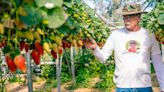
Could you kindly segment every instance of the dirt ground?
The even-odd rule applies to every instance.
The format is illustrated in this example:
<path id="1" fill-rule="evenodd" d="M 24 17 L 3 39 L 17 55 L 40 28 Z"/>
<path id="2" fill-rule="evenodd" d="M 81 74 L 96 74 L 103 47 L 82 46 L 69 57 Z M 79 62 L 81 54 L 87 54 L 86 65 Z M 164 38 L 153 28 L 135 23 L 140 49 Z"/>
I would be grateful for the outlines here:
<path id="1" fill-rule="evenodd" d="M 6 86 L 6 92 L 28 92 L 28 87 L 27 85 L 25 86 L 19 83 L 8 83 Z M 61 85 L 61 92 L 108 92 L 110 91 L 105 91 L 101 89 L 87 88 L 79 88 L 75 90 L 66 90 L 65 87 L 66 87 L 68 83 L 64 83 L 66 84 Z M 46 81 L 40 81 L 38 82 L 34 82 L 33 85 L 33 90 L 35 91 L 35 90 L 44 89 L 45 87 Z M 155 75 L 152 76 L 153 91 L 154 92 L 160 92 L 159 87 L 157 86 L 159 86 L 157 81 Z M 98 77 L 95 78 L 93 78 L 91 82 L 92 86 L 93 85 L 100 80 L 99 79 Z M 55 89 L 51 89 L 51 92 L 57 92 L 57 88 L 53 88 Z M 114 88 L 111 92 L 115 92 Z M 43 90 L 42 90 L 42 92 L 47 92 Z M 36 92 L 40 92 L 38 91 L 36 91 Z"/>
<path id="2" fill-rule="evenodd" d="M 10 87 L 8 84 L 8 87 L 6 91 L 7 92 L 28 92 L 28 87 L 26 86 L 22 86 L 17 83 L 12 83 L 11 85 L 10 83 Z M 79 88 L 75 90 L 67 90 L 63 88 L 63 85 L 61 89 L 63 90 L 60 92 L 109 92 L 107 91 L 99 90 L 99 89 L 85 88 Z M 35 88 L 40 88 L 42 84 L 42 88 L 44 84 L 44 82 L 42 83 L 38 86 L 37 85 L 39 84 L 34 84 L 34 88 L 37 89 Z M 159 87 L 153 87 L 153 92 L 160 92 Z M 52 90 L 51 92 L 57 92 L 57 88 L 53 89 Z M 111 92 L 115 92 L 113 89 Z"/>
<path id="3" fill-rule="evenodd" d="M 100 89 L 86 88 L 79 88 L 75 90 L 66 90 L 64 87 L 67 85 L 62 85 L 61 89 L 62 91 L 63 92 L 108 92 L 110 91 Z M 152 75 L 152 80 L 153 88 L 153 92 L 160 92 L 160 90 L 158 86 L 159 86 L 155 75 Z M 96 84 L 100 79 L 97 77 L 95 78 L 93 78 L 91 82 L 92 85 L 91 86 Z M 57 88 L 53 89 L 52 88 L 52 92 L 57 92 Z M 115 92 L 115 89 L 114 89 L 110 92 Z"/>

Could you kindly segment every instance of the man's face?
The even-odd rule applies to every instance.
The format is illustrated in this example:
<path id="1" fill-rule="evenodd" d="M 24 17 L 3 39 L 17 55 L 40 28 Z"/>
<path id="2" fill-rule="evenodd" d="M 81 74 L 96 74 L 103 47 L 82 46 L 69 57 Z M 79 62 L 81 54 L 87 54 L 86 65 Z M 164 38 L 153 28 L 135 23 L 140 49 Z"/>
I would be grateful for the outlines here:
<path id="1" fill-rule="evenodd" d="M 135 28 L 138 24 L 140 20 L 140 15 L 139 14 L 137 15 L 124 15 L 123 18 L 125 26 L 128 30 L 131 30 Z"/>

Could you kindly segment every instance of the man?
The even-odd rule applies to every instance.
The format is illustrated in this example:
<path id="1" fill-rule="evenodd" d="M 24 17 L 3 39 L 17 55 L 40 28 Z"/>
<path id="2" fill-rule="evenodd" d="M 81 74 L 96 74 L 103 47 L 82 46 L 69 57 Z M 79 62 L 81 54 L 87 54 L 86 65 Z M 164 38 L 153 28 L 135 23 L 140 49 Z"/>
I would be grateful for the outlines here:
<path id="1" fill-rule="evenodd" d="M 153 92 L 152 89 L 151 79 L 150 62 L 150 58 L 155 68 L 156 75 L 160 86 L 161 92 L 164 92 L 164 64 L 162 61 L 161 53 L 159 45 L 157 41 L 156 40 L 155 36 L 145 29 L 139 26 L 140 17 L 142 12 L 139 4 L 127 4 L 121 10 L 120 8 L 116 10 L 117 13 L 123 15 L 123 19 L 124 21 L 125 27 L 118 30 L 112 32 L 110 36 L 101 50 L 98 47 L 97 43 L 92 39 L 86 39 L 85 46 L 90 49 L 92 49 L 95 56 L 99 59 L 101 63 L 105 63 L 105 62 L 112 53 L 114 49 L 115 63 L 116 67 L 115 68 L 114 77 L 114 81 L 116 84 L 116 92 Z"/>

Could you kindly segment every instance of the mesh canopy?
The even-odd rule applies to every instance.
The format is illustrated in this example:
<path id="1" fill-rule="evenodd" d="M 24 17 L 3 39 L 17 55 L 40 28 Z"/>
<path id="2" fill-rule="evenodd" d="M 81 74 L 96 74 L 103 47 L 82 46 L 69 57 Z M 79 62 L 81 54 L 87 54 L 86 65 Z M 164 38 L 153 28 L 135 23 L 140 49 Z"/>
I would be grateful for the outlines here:
<path id="1" fill-rule="evenodd" d="M 100 15 L 104 18 L 108 20 L 109 22 L 117 25 L 117 27 L 120 22 L 122 25 L 122 16 L 115 13 L 115 11 L 118 7 L 122 7 L 127 3 L 136 3 L 141 4 L 143 12 L 144 11 L 149 12 L 155 7 L 156 1 L 157 0 L 83 0 L 90 8 L 94 9 L 96 13 Z"/>

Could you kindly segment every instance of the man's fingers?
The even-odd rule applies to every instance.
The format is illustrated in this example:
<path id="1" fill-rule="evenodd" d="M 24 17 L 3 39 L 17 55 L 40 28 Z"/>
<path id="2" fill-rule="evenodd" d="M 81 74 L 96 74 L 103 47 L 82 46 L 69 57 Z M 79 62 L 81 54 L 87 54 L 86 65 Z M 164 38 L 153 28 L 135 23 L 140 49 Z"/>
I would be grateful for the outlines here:
<path id="1" fill-rule="evenodd" d="M 85 38 L 84 41 L 86 42 L 90 42 L 95 39 L 89 38 Z"/>
<path id="2" fill-rule="evenodd" d="M 95 44 L 95 40 L 91 38 L 89 39 L 88 39 L 90 43 Z"/>
<path id="3" fill-rule="evenodd" d="M 88 44 L 89 43 L 92 41 L 88 38 L 86 38 L 85 40 L 84 38 L 84 43 Z"/>

